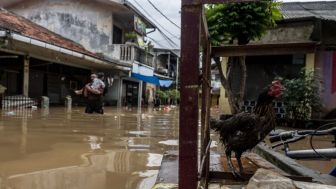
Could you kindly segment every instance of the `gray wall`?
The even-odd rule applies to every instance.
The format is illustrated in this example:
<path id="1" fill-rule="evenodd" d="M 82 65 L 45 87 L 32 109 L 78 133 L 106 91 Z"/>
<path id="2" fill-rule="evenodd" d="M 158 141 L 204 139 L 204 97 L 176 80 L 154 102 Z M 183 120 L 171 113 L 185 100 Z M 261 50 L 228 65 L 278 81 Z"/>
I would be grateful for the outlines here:
<path id="1" fill-rule="evenodd" d="M 6 8 L 31 20 L 36 23 L 45 27 L 50 30 L 74 41 L 79 43 L 92 52 L 109 54 L 109 45 L 112 44 L 113 29 L 113 13 L 122 11 L 119 5 L 110 5 L 89 0 L 26 0 L 22 2 Z"/>

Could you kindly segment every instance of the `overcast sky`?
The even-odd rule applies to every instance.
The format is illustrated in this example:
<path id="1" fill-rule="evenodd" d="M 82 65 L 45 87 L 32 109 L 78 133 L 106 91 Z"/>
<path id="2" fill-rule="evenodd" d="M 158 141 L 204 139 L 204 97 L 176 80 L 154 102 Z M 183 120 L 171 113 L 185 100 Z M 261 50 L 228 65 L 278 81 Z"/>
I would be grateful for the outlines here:
<path id="1" fill-rule="evenodd" d="M 181 0 L 128 0 L 131 2 L 137 7 L 138 7 L 141 12 L 144 12 L 138 4 L 139 4 L 148 12 L 144 14 L 152 20 L 168 37 L 176 43 L 176 45 L 170 44 L 167 41 L 158 31 L 148 35 L 148 36 L 152 38 L 160 44 L 155 45 L 157 48 L 160 45 L 165 48 L 179 48 L 180 44 L 180 29 L 176 27 L 168 21 L 162 16 L 152 7 L 148 1 L 150 1 L 162 12 L 170 19 L 180 27 L 180 14 Z M 330 0 L 282 0 L 285 2 L 310 1 L 332 1 Z M 167 33 L 170 32 L 171 34 Z"/>

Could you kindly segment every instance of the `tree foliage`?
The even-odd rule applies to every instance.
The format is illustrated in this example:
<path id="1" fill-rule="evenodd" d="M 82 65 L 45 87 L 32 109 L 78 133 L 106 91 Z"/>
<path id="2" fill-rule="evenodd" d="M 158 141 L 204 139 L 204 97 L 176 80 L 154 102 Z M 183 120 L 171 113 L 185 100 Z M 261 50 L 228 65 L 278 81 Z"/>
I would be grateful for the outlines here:
<path id="1" fill-rule="evenodd" d="M 233 44 L 244 45 L 255 39 L 261 38 L 263 34 L 265 34 L 268 29 L 273 27 L 276 25 L 276 21 L 282 18 L 279 8 L 279 4 L 272 0 L 261 0 L 254 2 L 231 3 L 212 5 L 206 6 L 206 13 L 211 41 L 212 45 L 218 46 L 222 46 L 226 44 Z M 232 113 L 239 113 L 244 97 L 247 74 L 245 61 L 245 57 L 230 57 L 227 65 L 226 76 L 224 75 L 219 57 L 215 57 L 214 59 L 220 72 L 221 82 L 226 91 Z M 232 72 L 237 71 L 232 69 L 232 64 L 238 64 L 240 67 L 241 76 L 240 81 L 239 92 L 232 91 L 231 82 L 232 84 Z"/>
<path id="2" fill-rule="evenodd" d="M 168 99 L 171 99 L 173 103 L 175 103 L 176 104 L 179 99 L 180 101 L 180 93 L 179 91 L 175 89 L 170 89 L 172 90 L 161 91 L 163 90 L 157 90 L 157 92 L 156 93 L 161 100 L 163 102 L 167 102 Z"/>
<path id="3" fill-rule="evenodd" d="M 303 69 L 300 73 L 298 78 L 292 79 L 288 79 L 284 80 L 285 92 L 284 90 L 283 98 L 286 108 L 287 117 L 291 119 L 300 120 L 305 120 L 310 119 L 312 110 L 319 110 L 321 106 L 320 91 L 320 83 L 321 83 L 320 79 L 316 77 L 312 71 L 307 72 Z"/>
<path id="4" fill-rule="evenodd" d="M 213 45 L 219 46 L 224 44 L 233 43 L 236 39 L 239 45 L 247 44 L 251 40 L 262 37 L 263 34 L 270 28 L 276 25 L 276 21 L 281 19 L 282 15 L 279 9 L 279 3 L 272 0 L 263 0 L 255 2 L 235 3 L 228 3 L 224 4 L 212 5 L 208 6 L 206 10 L 206 14 L 208 22 L 209 31 Z"/>

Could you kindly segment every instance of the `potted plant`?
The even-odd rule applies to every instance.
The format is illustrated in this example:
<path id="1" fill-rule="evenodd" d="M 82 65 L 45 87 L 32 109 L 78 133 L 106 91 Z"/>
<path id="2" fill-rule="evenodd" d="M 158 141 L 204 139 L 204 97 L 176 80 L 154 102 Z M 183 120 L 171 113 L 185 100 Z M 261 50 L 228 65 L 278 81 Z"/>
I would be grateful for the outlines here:
<path id="1" fill-rule="evenodd" d="M 135 43 L 137 38 L 137 34 L 133 31 L 131 32 L 129 32 L 125 33 L 125 35 L 126 43 L 130 43 L 134 44 Z"/>

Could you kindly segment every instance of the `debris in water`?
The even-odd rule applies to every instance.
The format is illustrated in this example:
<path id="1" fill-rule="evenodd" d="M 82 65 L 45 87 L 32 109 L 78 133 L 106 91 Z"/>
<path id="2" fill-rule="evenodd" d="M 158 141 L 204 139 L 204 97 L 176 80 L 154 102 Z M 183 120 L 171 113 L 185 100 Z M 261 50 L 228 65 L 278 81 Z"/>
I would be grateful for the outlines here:
<path id="1" fill-rule="evenodd" d="M 14 111 L 9 111 L 11 112 L 6 112 L 5 115 L 8 116 L 15 116 L 16 115 Z"/>
<path id="2" fill-rule="evenodd" d="M 158 183 L 160 184 L 156 184 L 152 189 L 177 189 L 178 187 L 178 185 L 177 184 L 169 183 Z"/>
<path id="3" fill-rule="evenodd" d="M 159 144 L 162 144 L 170 146 L 178 146 L 178 140 L 167 140 L 165 141 L 160 141 Z"/>
<path id="4" fill-rule="evenodd" d="M 148 162 L 146 166 L 149 167 L 159 167 L 161 166 L 162 158 L 163 160 L 163 155 L 161 154 L 159 154 L 149 153 Z"/>
<path id="5" fill-rule="evenodd" d="M 141 135 L 145 136 L 150 134 L 150 132 L 148 131 L 129 131 L 129 134 L 136 135 Z"/>

